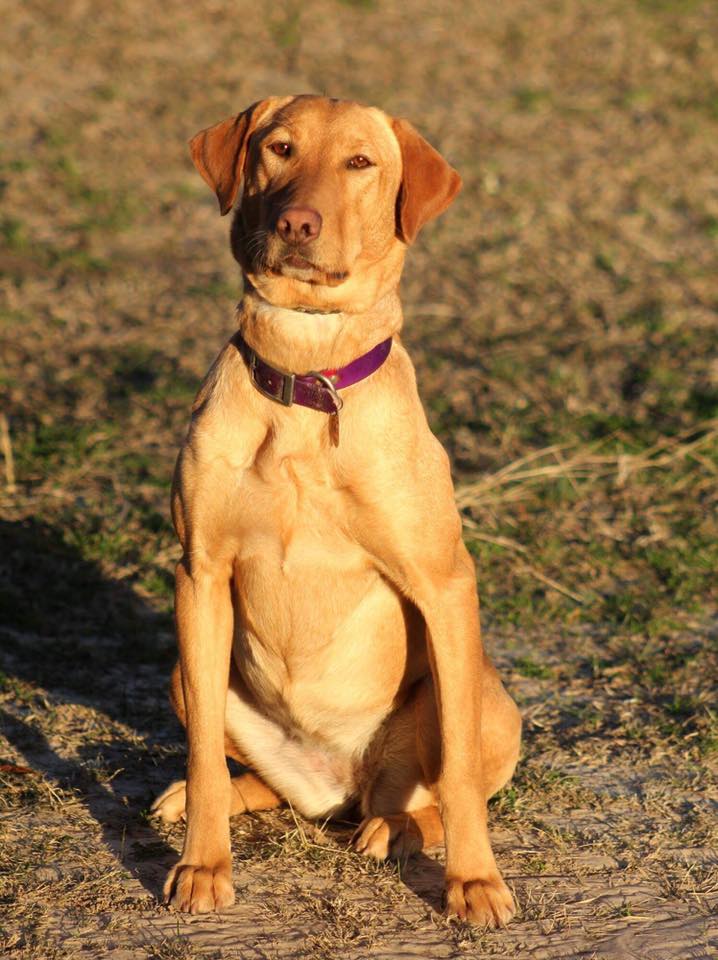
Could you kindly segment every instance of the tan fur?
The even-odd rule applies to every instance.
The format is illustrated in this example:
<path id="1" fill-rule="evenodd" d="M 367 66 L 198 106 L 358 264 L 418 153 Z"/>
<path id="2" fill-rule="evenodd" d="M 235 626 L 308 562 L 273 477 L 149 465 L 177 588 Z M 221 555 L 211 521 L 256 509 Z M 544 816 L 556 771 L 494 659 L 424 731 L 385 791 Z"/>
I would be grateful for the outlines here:
<path id="1" fill-rule="evenodd" d="M 188 733 L 188 780 L 172 786 L 156 802 L 156 811 L 170 820 L 186 813 L 187 827 L 183 856 L 168 878 L 165 893 L 177 908 L 196 912 L 221 908 L 232 902 L 228 821 L 230 813 L 287 800 L 308 816 L 319 818 L 358 804 L 365 819 L 354 846 L 373 857 L 408 853 L 446 838 L 448 912 L 492 927 L 509 921 L 514 903 L 494 861 L 487 830 L 486 798 L 510 778 L 518 756 L 521 719 L 482 650 L 473 564 L 462 542 L 447 457 L 428 427 L 417 393 L 412 364 L 398 337 L 402 319 L 397 289 L 406 246 L 424 222 L 446 207 L 460 186 L 458 176 L 410 125 L 353 103 L 303 97 L 263 102 L 195 137 L 191 151 L 202 174 L 218 194 L 223 210 L 238 195 L 231 242 L 248 284 L 237 317 L 240 332 L 266 361 L 292 372 L 341 367 L 392 334 L 395 341 L 386 363 L 370 377 L 344 391 L 337 446 L 326 415 L 300 406 L 283 407 L 256 391 L 234 336 L 224 348 L 199 392 L 186 442 L 177 461 L 172 512 L 184 553 L 177 570 L 176 609 L 180 663 L 173 679 L 171 700 Z M 302 251 L 310 265 L 287 265 L 289 253 L 273 226 L 281 203 L 319 211 L 323 229 Z M 227 771 L 225 753 L 252 767 L 251 796 L 240 803 Z M 346 162 L 359 154 L 373 163 L 357 170 Z M 291 155 L 277 156 L 272 144 L 291 143 Z"/>

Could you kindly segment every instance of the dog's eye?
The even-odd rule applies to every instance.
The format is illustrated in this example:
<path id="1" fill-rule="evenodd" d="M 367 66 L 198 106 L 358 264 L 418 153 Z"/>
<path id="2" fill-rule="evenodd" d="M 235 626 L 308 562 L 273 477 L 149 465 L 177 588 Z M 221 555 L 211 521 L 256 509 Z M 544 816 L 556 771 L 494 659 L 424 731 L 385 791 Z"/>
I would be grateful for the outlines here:
<path id="1" fill-rule="evenodd" d="M 287 142 L 278 141 L 269 145 L 269 148 L 272 152 L 281 157 L 288 157 L 291 153 L 291 145 Z"/>
<path id="2" fill-rule="evenodd" d="M 347 166 L 352 169 L 362 169 L 373 165 L 371 161 L 364 155 L 356 155 L 349 159 L 347 163 Z"/>

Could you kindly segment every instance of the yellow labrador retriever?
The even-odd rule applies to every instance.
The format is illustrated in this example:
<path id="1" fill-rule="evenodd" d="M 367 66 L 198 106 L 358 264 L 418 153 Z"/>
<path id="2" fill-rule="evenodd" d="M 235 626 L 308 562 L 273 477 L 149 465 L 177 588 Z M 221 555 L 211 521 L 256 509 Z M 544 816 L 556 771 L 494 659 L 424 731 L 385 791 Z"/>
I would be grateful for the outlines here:
<path id="1" fill-rule="evenodd" d="M 513 899 L 495 864 L 487 829 L 487 799 L 511 778 L 518 756 L 521 724 L 518 712 L 482 649 L 474 566 L 462 542 L 447 456 L 427 426 L 410 360 L 398 337 L 403 319 L 397 290 L 405 252 L 425 222 L 443 212 L 460 188 L 460 177 L 409 123 L 355 103 L 311 96 L 267 99 L 193 137 L 192 159 L 227 214 L 236 203 L 231 245 L 244 273 L 246 291 L 238 309 L 238 330 L 221 352 L 198 394 L 188 435 L 178 459 L 172 499 L 173 519 L 184 553 L 176 572 L 176 617 L 180 658 L 172 679 L 170 699 L 188 735 L 188 780 L 173 784 L 156 800 L 153 810 L 168 822 L 186 816 L 184 852 L 167 879 L 165 895 L 178 909 L 194 913 L 221 909 L 233 903 L 229 816 L 289 802 L 307 817 L 326 817 L 356 806 L 364 817 L 352 842 L 359 853 L 378 858 L 407 855 L 445 839 L 447 913 L 489 926 L 504 925 L 514 913 Z M 251 770 L 230 780 L 225 756 L 237 758 Z"/>

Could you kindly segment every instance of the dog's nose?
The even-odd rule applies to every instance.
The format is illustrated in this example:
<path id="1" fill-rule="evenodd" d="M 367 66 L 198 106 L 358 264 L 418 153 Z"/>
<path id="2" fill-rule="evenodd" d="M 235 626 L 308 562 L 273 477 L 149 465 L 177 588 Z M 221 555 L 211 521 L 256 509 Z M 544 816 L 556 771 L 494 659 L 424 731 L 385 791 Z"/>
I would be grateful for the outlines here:
<path id="1" fill-rule="evenodd" d="M 317 238 L 321 232 L 322 220 L 320 213 L 312 208 L 290 207 L 283 210 L 278 217 L 276 229 L 278 233 L 285 242 L 296 244 L 302 244 L 307 243 Z"/>

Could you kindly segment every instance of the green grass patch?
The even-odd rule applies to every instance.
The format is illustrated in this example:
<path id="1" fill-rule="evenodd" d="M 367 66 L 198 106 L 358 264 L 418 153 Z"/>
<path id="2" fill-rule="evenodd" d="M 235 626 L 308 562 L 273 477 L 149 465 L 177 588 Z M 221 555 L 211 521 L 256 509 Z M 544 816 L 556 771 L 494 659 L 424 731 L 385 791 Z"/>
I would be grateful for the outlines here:
<path id="1" fill-rule="evenodd" d="M 528 113 L 537 113 L 549 109 L 552 105 L 552 96 L 550 91 L 543 88 L 519 87 L 514 92 L 514 100 L 517 111 Z"/>
<path id="2" fill-rule="evenodd" d="M 518 657 L 513 663 L 515 669 L 524 676 L 539 679 L 549 679 L 552 675 L 551 669 L 544 664 L 527 657 Z"/>

